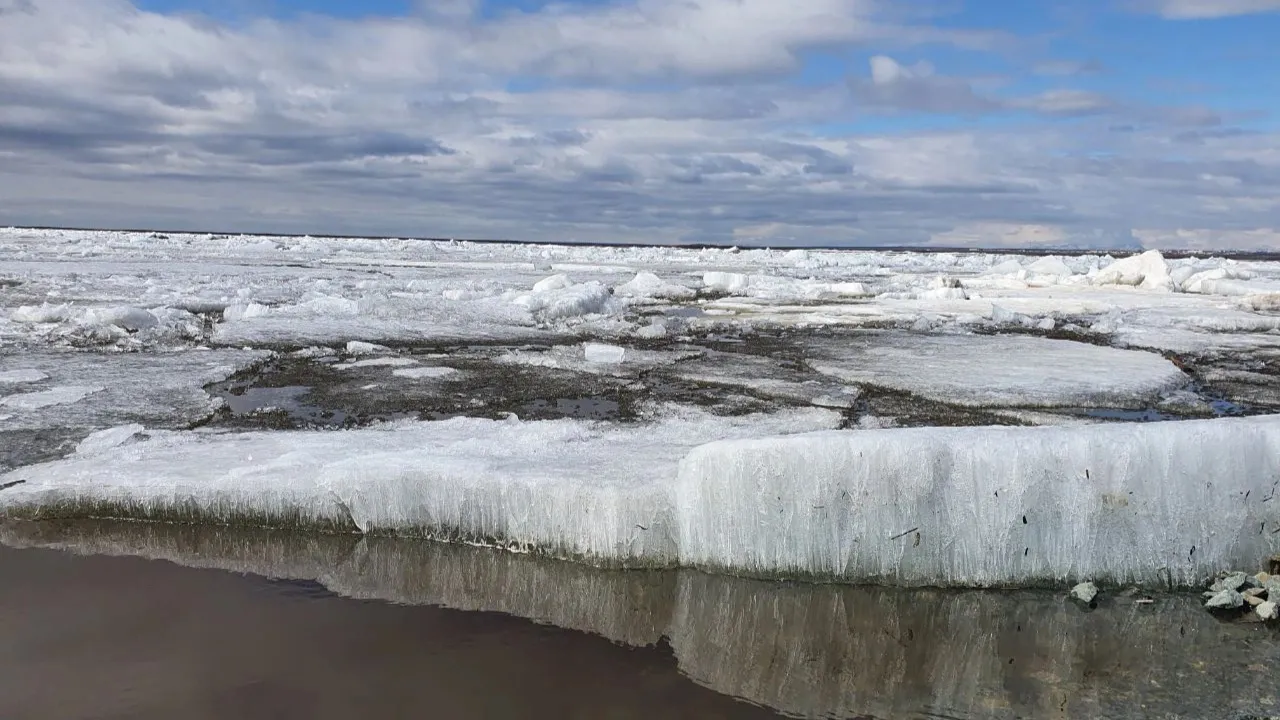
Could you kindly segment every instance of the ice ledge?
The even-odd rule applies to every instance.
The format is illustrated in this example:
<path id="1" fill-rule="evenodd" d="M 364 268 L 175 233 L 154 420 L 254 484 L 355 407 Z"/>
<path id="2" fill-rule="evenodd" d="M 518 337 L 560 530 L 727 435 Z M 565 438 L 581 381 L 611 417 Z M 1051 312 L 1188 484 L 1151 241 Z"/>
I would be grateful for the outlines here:
<path id="1" fill-rule="evenodd" d="M 410 424 L 391 430 L 236 434 L 158 433 L 150 440 L 0 474 L 0 515 L 27 517 L 108 517 L 192 522 L 305 526 L 328 530 L 415 535 L 505 546 L 607 565 L 663 567 L 690 566 L 750 575 L 925 586 L 1018 586 L 1058 584 L 1081 578 L 1110 583 L 1192 586 L 1224 568 L 1251 567 L 1280 548 L 1280 416 L 1130 425 L 1028 428 L 932 428 L 777 435 L 827 422 L 816 414 L 727 421 L 688 416 L 630 428 L 561 421 L 527 423 L 473 420 Z"/>
<path id="2" fill-rule="evenodd" d="M 801 436 L 716 442 L 693 449 L 681 464 L 676 490 L 682 563 L 759 575 L 802 576 L 914 586 L 1027 586 L 1086 578 L 1113 583 L 1189 586 L 1227 567 L 1254 567 L 1280 545 L 1280 415 L 1242 419 L 1076 427 L 1012 428 L 939 428 L 807 434 Z"/>

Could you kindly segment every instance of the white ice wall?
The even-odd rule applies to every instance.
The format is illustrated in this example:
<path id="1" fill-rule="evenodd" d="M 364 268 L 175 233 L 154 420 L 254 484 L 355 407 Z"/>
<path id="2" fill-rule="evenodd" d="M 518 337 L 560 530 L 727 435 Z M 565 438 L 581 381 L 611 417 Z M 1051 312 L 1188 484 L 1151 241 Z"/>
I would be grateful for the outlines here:
<path id="1" fill-rule="evenodd" d="M 803 574 L 910 585 L 1022 585 L 1079 578 L 1116 582 L 1192 584 L 1221 569 L 1254 567 L 1280 545 L 1280 417 L 1054 428 L 940 428 L 824 433 L 781 438 L 723 441 L 695 448 L 682 462 L 676 487 L 681 559 L 686 564 L 770 575 Z"/>
<path id="2" fill-rule="evenodd" d="M 1250 568 L 1280 548 L 1280 417 L 1076 427 L 867 430 L 780 435 L 833 427 L 837 414 L 815 410 L 727 419 L 685 410 L 647 425 L 613 426 L 568 420 L 533 422 L 462 419 L 356 431 L 225 434 L 157 433 L 148 441 L 76 454 L 69 459 L 0 474 L 0 497 L 0 514 L 150 518 L 316 524 L 495 543 L 608 565 L 693 566 L 744 574 L 914 585 L 996 586 L 1058 583 L 1083 577 L 1101 582 L 1192 585 L 1226 568 Z"/>

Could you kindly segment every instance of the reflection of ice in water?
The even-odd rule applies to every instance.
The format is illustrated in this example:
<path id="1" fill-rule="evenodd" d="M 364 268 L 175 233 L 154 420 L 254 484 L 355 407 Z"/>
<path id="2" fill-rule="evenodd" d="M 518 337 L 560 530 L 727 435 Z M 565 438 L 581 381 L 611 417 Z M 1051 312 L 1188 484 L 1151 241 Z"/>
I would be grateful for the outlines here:
<path id="1" fill-rule="evenodd" d="M 44 525 L 13 522 L 0 528 L 0 539 L 9 545 L 63 548 L 77 552 L 152 557 L 188 565 L 317 582 L 336 594 L 354 598 L 500 612 L 599 635 L 627 645 L 650 645 L 667 636 L 683 674 L 710 688 L 800 717 L 907 717 L 925 713 L 960 718 L 1067 717 L 1228 717 L 1264 711 L 1277 698 L 1273 676 L 1250 666 L 1273 667 L 1280 659 L 1280 640 L 1245 626 L 1223 625 L 1201 609 L 1194 596 L 1159 596 L 1151 606 L 1108 595 L 1099 611 L 1086 612 L 1051 593 L 910 591 L 825 585 L 783 585 L 689 572 L 605 572 L 496 551 L 383 538 L 358 539 L 160 525 L 108 524 Z"/>

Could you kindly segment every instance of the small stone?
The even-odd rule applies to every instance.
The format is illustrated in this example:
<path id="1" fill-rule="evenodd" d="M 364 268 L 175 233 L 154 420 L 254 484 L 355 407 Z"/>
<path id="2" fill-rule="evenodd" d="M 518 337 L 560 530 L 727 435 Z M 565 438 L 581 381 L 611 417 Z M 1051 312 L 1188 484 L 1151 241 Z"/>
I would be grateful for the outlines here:
<path id="1" fill-rule="evenodd" d="M 1245 586 L 1254 579 L 1242 572 L 1232 572 L 1214 583 L 1209 589 L 1217 594 L 1227 590 L 1236 591 Z"/>
<path id="2" fill-rule="evenodd" d="M 1261 605 L 1265 602 L 1262 597 L 1254 596 L 1249 596 L 1247 595 L 1242 597 L 1244 597 L 1244 601 L 1251 606 L 1256 607 Z"/>
<path id="3" fill-rule="evenodd" d="M 1090 603 L 1094 601 L 1099 592 L 1097 586 L 1091 582 L 1086 582 L 1078 584 L 1070 591 L 1071 597 L 1084 603 Z"/>
<path id="4" fill-rule="evenodd" d="M 1257 606 L 1255 611 L 1259 617 L 1266 621 L 1273 621 L 1280 618 L 1280 605 L 1273 601 L 1269 601 Z"/>
<path id="5" fill-rule="evenodd" d="M 1254 577 L 1257 582 L 1261 585 L 1265 585 L 1271 578 L 1270 574 L 1264 571 L 1257 573 Z"/>
<path id="6" fill-rule="evenodd" d="M 1205 603 L 1205 607 L 1211 609 L 1236 609 L 1241 607 L 1244 603 L 1244 598 L 1240 593 L 1233 589 L 1225 589 L 1218 593 L 1212 598 Z"/>
<path id="7" fill-rule="evenodd" d="M 1258 597 L 1266 593 L 1265 589 L 1261 587 L 1254 587 L 1242 591 L 1242 595 L 1249 597 Z"/>

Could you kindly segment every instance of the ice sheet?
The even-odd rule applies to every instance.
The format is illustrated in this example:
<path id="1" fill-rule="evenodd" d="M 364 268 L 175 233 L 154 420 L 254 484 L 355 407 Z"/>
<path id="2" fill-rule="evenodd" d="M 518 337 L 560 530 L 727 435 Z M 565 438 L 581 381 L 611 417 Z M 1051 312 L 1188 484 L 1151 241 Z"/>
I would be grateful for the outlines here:
<path id="1" fill-rule="evenodd" d="M 815 434 L 788 438 L 724 441 L 695 448 L 682 462 L 676 493 L 681 560 L 691 565 L 782 576 L 807 575 L 911 585 L 1018 585 L 1038 581 L 1059 584 L 1077 578 L 1113 583 L 1193 585 L 1224 567 L 1254 567 L 1280 547 L 1280 537 L 1266 529 L 1280 527 L 1280 509 L 1271 501 L 1280 485 L 1280 416 L 1259 418 L 1080 427 L 998 428 L 933 428 Z"/>
<path id="2" fill-rule="evenodd" d="M 715 439 L 801 431 L 838 426 L 839 414 L 823 410 L 798 410 L 769 415 L 718 417 L 687 408 L 670 410 L 650 425 L 616 426 L 568 420 L 539 422 L 499 421 L 466 418 L 350 432 L 287 432 L 222 435 L 203 433 L 161 433 L 148 441 L 71 458 L 64 463 L 22 468 L 7 481 L 27 481 L 0 497 L 3 506 L 51 510 L 111 505 L 110 513 L 142 514 L 154 517 L 195 516 L 212 521 L 289 523 L 357 529 L 363 532 L 403 532 L 497 544 L 614 564 L 671 565 L 677 561 L 669 488 L 679 459 L 692 446 Z"/>
<path id="3" fill-rule="evenodd" d="M 100 386 L 57 386 L 47 390 L 0 396 L 0 406 L 11 410 L 24 411 L 33 411 L 45 408 L 76 403 L 95 393 L 98 393 L 106 389 Z"/>
<path id="4" fill-rule="evenodd" d="M 933 335 L 887 332 L 871 333 L 819 344 L 808 362 L 814 370 L 849 383 L 864 384 L 908 392 L 933 400 L 974 407 L 1144 407 L 1161 393 L 1187 383 L 1190 379 L 1169 361 L 1153 353 L 1102 347 L 1084 343 L 1025 336 Z"/>
<path id="5" fill-rule="evenodd" d="M 22 388 L 20 393 L 0 396 L 0 404 L 11 417 L 0 421 L 0 443 L 6 431 L 52 428 L 77 428 L 85 432 L 138 421 L 150 427 L 180 428 L 208 416 L 218 406 L 202 388 L 207 384 L 224 380 L 239 370 L 265 359 L 271 354 L 261 351 L 225 350 L 196 350 L 164 353 L 28 352 L 16 355 L 0 355 L 0 373 L 21 373 L 32 378 L 37 373 L 44 377 L 21 385 L 0 385 L 0 392 Z"/>
<path id="6" fill-rule="evenodd" d="M 1280 547 L 1280 537 L 1257 528 L 1280 527 L 1280 510 L 1270 501 L 1280 487 L 1280 417 L 1080 427 L 863 430 L 780 436 L 839 423 L 836 412 L 811 410 L 725 419 L 685 409 L 640 426 L 612 426 L 569 420 L 534 422 L 458 419 L 361 431 L 224 434 L 177 432 L 6 473 L 0 483 L 23 482 L 0 494 L 0 510 L 25 515 L 118 517 L 319 526 L 373 533 L 404 533 L 490 544 L 611 565 L 696 566 L 738 573 L 927 585 L 1001 586 L 1064 582 L 1081 577 L 1111 583 L 1195 585 L 1222 567 L 1252 567 Z"/>

